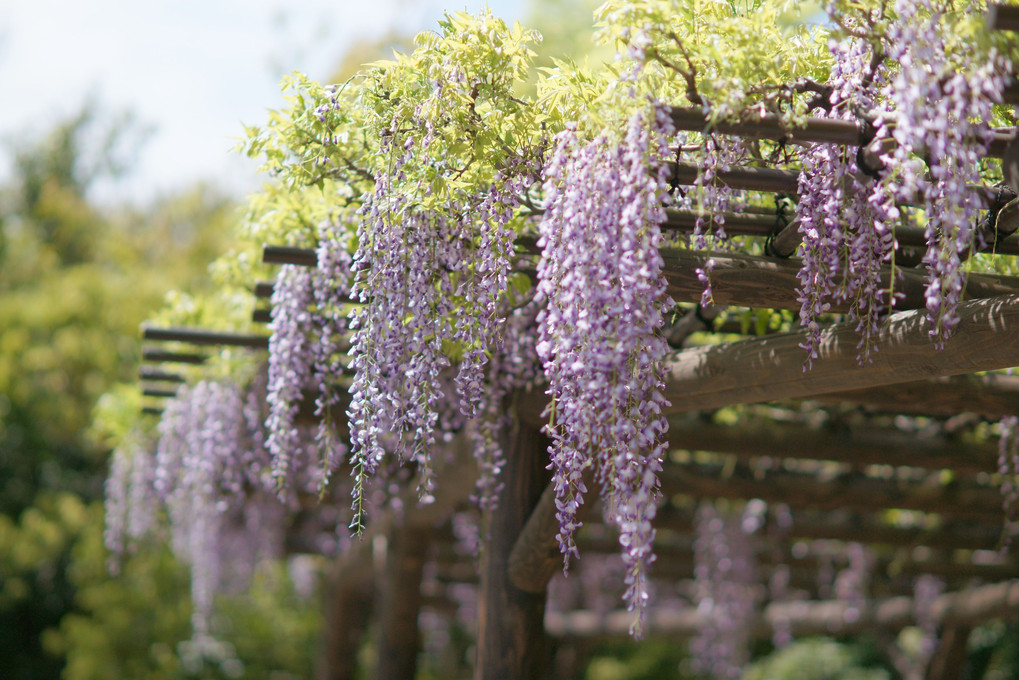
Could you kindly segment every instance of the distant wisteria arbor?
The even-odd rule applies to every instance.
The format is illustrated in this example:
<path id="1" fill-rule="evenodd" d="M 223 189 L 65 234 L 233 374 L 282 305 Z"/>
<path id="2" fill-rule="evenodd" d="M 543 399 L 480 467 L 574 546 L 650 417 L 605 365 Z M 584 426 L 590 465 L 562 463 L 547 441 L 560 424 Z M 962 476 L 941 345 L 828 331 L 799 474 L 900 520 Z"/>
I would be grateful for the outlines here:
<path id="1" fill-rule="evenodd" d="M 140 532 L 117 523 L 136 484 L 152 485 L 166 503 L 174 533 L 188 526 L 197 605 L 208 614 L 215 569 L 200 575 L 201 553 L 215 566 L 214 517 L 279 492 L 278 511 L 308 511 L 311 494 L 351 493 L 352 511 L 340 522 L 363 540 L 340 538 L 335 601 L 356 601 L 339 577 L 374 581 L 406 616 L 383 613 L 379 677 L 412 674 L 423 580 L 464 565 L 468 534 L 480 541 L 476 678 L 540 676 L 545 629 L 563 638 L 620 629 L 612 611 L 591 620 L 546 596 L 558 568 L 583 580 L 614 541 L 627 631 L 697 633 L 691 649 L 704 673 L 737 678 L 751 640 L 767 628 L 777 642 L 818 630 L 920 624 L 927 635 L 993 616 L 1019 616 L 1014 595 L 981 609 L 964 595 L 973 577 L 998 583 L 1015 565 L 1008 549 L 1016 485 L 1013 449 L 1016 385 L 1002 371 L 1018 364 L 1019 280 L 1015 275 L 1019 143 L 1014 141 L 1011 38 L 987 28 L 980 3 L 889 2 L 831 3 L 824 25 L 798 15 L 795 2 L 697 3 L 608 1 L 599 11 L 599 40 L 616 48 L 621 62 L 595 71 L 563 63 L 531 80 L 534 33 L 485 15 L 447 15 L 439 32 L 420 35 L 415 52 L 372 66 L 342 87 L 295 80 L 289 108 L 249 135 L 248 151 L 263 158 L 283 187 L 252 211 L 250 231 L 266 245 L 265 262 L 284 264 L 270 290 L 267 378 L 245 391 L 227 380 L 186 386 L 164 407 L 153 476 L 144 451 L 116 460 L 109 485 L 110 548 Z M 367 545 L 389 545 L 385 566 L 366 578 Z M 325 652 L 332 678 L 346 674 L 338 641 Z M 931 648 L 919 663 L 948 678 L 950 665 Z M 962 437 L 983 471 L 948 450 Z M 908 616 L 873 600 L 909 596 Z M 662 582 L 694 584 L 667 594 Z M 862 438 L 826 438 L 842 429 Z M 1002 434 L 1001 454 L 986 439 Z M 976 528 L 953 535 L 963 520 Z"/>

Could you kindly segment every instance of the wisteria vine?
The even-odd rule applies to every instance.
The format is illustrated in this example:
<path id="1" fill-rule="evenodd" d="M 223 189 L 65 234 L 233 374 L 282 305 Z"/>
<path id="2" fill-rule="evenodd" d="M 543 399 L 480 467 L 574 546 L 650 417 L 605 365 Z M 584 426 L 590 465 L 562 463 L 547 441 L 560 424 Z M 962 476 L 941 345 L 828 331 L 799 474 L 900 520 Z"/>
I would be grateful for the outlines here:
<path id="1" fill-rule="evenodd" d="M 573 538 L 578 525 L 576 514 L 586 492 L 585 475 L 589 469 L 600 486 L 608 520 L 618 526 L 626 569 L 626 602 L 637 614 L 632 633 L 641 635 L 647 592 L 647 566 L 653 561 L 651 521 L 655 515 L 664 445 L 660 439 L 665 430 L 662 359 L 668 347 L 659 332 L 665 305 L 659 225 L 665 218 L 661 199 L 667 189 L 663 162 L 669 120 L 662 110 L 653 121 L 634 115 L 621 144 L 604 136 L 584 144 L 571 126 L 558 136 L 555 153 L 544 171 L 548 204 L 541 225 L 538 296 L 547 304 L 539 316 L 539 351 L 552 398 L 548 431 L 554 441 L 550 450 L 560 531 L 558 537 L 566 566 L 578 552 Z"/>

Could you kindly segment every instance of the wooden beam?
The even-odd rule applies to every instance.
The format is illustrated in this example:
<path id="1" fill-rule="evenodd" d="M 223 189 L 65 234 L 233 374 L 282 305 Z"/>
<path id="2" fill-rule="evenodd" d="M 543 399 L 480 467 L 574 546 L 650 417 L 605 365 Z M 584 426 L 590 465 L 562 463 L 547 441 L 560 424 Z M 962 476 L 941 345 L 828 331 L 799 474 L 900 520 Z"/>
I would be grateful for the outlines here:
<path id="1" fill-rule="evenodd" d="M 257 281 L 253 287 L 253 294 L 258 298 L 270 298 L 273 292 L 275 282 L 271 281 Z"/>
<path id="2" fill-rule="evenodd" d="M 160 382 L 181 383 L 185 382 L 185 378 L 180 374 L 167 372 L 147 366 L 141 366 L 139 369 L 139 378 L 143 380 Z"/>
<path id="3" fill-rule="evenodd" d="M 765 474 L 748 466 L 696 465 L 668 465 L 660 475 L 663 492 L 669 495 L 683 495 L 695 498 L 744 500 L 754 499 L 787 504 L 791 507 L 827 511 L 842 509 L 861 511 L 884 509 L 901 509 L 940 514 L 957 519 L 1005 520 L 1000 490 L 991 486 L 959 483 L 948 485 L 912 482 L 855 475 L 845 475 L 824 481 L 819 475 L 785 471 L 771 471 Z"/>
<path id="4" fill-rule="evenodd" d="M 146 396 L 162 398 L 173 398 L 178 394 L 176 389 L 157 388 L 155 387 L 143 386 L 141 395 Z"/>
<path id="5" fill-rule="evenodd" d="M 721 121 L 709 124 L 708 118 L 702 108 L 690 108 L 672 107 L 671 117 L 676 130 L 702 132 L 709 131 L 724 135 L 731 135 L 789 143 L 823 143 L 857 147 L 870 142 L 865 122 L 813 117 L 808 117 L 803 125 L 793 128 L 787 127 L 777 115 L 769 114 L 752 117 L 736 122 Z M 1007 134 L 996 132 L 986 155 L 1000 158 L 1007 140 Z M 992 28 L 998 28 L 1017 24 L 1010 23 L 1011 10 L 1002 11 L 994 12 Z"/>
<path id="6" fill-rule="evenodd" d="M 291 264 L 310 267 L 317 267 L 317 254 L 314 248 L 306 248 L 285 246 L 265 245 L 263 248 L 263 262 L 267 264 Z"/>
<path id="7" fill-rule="evenodd" d="M 152 341 L 170 341 L 181 342 L 196 345 L 211 345 L 245 347 L 256 349 L 268 349 L 269 336 L 216 331 L 198 328 L 172 327 L 143 327 L 143 338 Z"/>
<path id="8" fill-rule="evenodd" d="M 898 630 L 914 623 L 914 603 L 911 597 L 899 596 L 872 600 L 861 608 L 844 601 L 808 601 L 774 602 L 757 615 L 751 626 L 756 637 L 769 637 L 775 623 L 787 625 L 795 637 L 821 634 L 853 635 L 876 629 Z M 932 617 L 939 624 L 973 625 L 1000 618 L 1011 620 L 1019 618 L 1019 580 L 976 587 L 939 596 L 932 606 Z M 546 617 L 546 630 L 555 637 L 625 637 L 628 633 L 632 612 L 615 611 L 604 614 L 587 611 L 566 613 L 550 612 Z M 652 609 L 648 614 L 648 633 L 653 636 L 688 637 L 695 635 L 706 623 L 695 607 Z"/>
<path id="9" fill-rule="evenodd" d="M 387 545 L 379 613 L 380 619 L 378 649 L 378 661 L 374 677 L 378 680 L 412 680 L 416 677 L 417 659 L 421 644 L 418 620 L 422 603 L 421 582 L 423 569 L 431 542 L 432 532 L 428 527 L 405 526 L 392 527 Z"/>
<path id="10" fill-rule="evenodd" d="M 556 497 L 554 485 L 549 484 L 544 490 L 513 546 L 508 561 L 509 577 L 514 586 L 528 593 L 544 593 L 552 577 L 562 569 L 563 557 L 556 536 L 558 532 L 558 522 L 556 518 Z M 588 497 L 577 513 L 577 521 L 583 523 L 596 503 L 595 497 Z M 584 477 L 584 484 L 590 490 L 593 486 L 593 474 L 589 470 Z"/>
<path id="11" fill-rule="evenodd" d="M 516 587 L 510 579 L 508 565 L 510 555 L 517 540 L 548 482 L 548 474 L 546 470 L 548 440 L 539 429 L 516 419 L 503 441 L 507 462 L 500 473 L 503 489 L 490 518 L 488 543 L 483 554 L 478 616 L 477 657 L 474 675 L 475 680 L 520 680 L 545 677 L 546 645 L 543 621 L 546 599 L 545 591 L 538 593 L 527 592 Z M 514 400 L 534 399 L 537 395 L 519 393 Z"/>
<path id="12" fill-rule="evenodd" d="M 1019 7 L 1007 4 L 989 4 L 987 11 L 987 24 L 990 30 L 1005 31 L 1019 31 Z"/>
<path id="13" fill-rule="evenodd" d="M 152 347 L 142 347 L 142 361 L 148 362 L 167 363 L 201 364 L 205 362 L 207 358 L 205 355 L 194 353 L 171 352 Z"/>
<path id="14" fill-rule="evenodd" d="M 668 440 L 670 448 L 694 451 L 707 451 L 734 456 L 743 461 L 755 458 L 827 460 L 858 467 L 874 465 L 907 466 L 930 470 L 950 469 L 958 473 L 994 473 L 997 467 L 998 443 L 950 440 L 940 437 L 921 437 L 916 434 L 886 427 L 882 428 L 859 426 L 831 429 L 794 423 L 778 423 L 761 419 L 732 425 L 719 425 L 694 417 L 672 417 L 669 422 Z"/>
<path id="15" fill-rule="evenodd" d="M 925 310 L 893 313 L 872 343 L 877 350 L 872 363 L 859 366 L 857 359 L 858 335 L 855 322 L 840 323 L 822 330 L 819 355 L 810 371 L 804 371 L 806 332 L 779 334 L 740 342 L 686 349 L 672 355 L 668 362 L 665 395 L 671 403 L 668 413 L 715 409 L 735 404 L 804 398 L 828 392 L 869 388 L 889 384 L 1008 368 L 1019 364 L 1019 295 L 1007 295 L 960 304 L 958 328 L 943 350 L 936 349 L 930 339 Z"/>
<path id="16" fill-rule="evenodd" d="M 810 399 L 822 402 L 844 402 L 855 403 L 872 410 L 923 415 L 935 417 L 951 417 L 963 413 L 974 413 L 995 421 L 1006 415 L 1015 415 L 1019 401 L 1019 376 L 996 374 L 945 377 L 928 380 L 876 386 L 860 390 L 842 391 L 813 395 Z"/>
<path id="17" fill-rule="evenodd" d="M 932 549 L 998 551 L 1003 541 L 1007 527 L 1003 525 L 1003 517 L 994 517 L 982 522 L 973 520 L 958 521 L 945 518 L 927 525 L 893 523 L 888 520 L 882 508 L 876 506 L 863 510 L 851 511 L 845 507 L 835 511 L 820 511 L 809 508 L 789 507 L 791 522 L 788 526 L 775 527 L 773 518 L 768 518 L 768 530 L 791 540 L 834 540 L 842 542 L 854 542 L 878 546 L 917 548 L 921 546 Z M 660 509 L 655 522 L 656 530 L 692 536 L 695 510 L 692 504 L 681 506 L 666 504 Z M 1014 540 L 1009 553 L 1019 552 L 1018 540 Z M 581 533 L 580 543 L 586 545 L 589 539 Z"/>
<path id="18" fill-rule="evenodd" d="M 672 107 L 670 112 L 673 125 L 677 130 L 700 132 L 708 131 L 724 135 L 737 135 L 743 137 L 791 142 L 827 143 L 852 146 L 859 146 L 866 143 L 864 124 L 854 121 L 813 117 L 808 117 L 804 125 L 791 129 L 784 125 L 778 116 L 771 114 L 757 116 L 738 122 L 729 122 L 721 121 L 710 124 L 703 108 Z"/>
<path id="19" fill-rule="evenodd" d="M 711 276 L 714 304 L 779 309 L 799 310 L 801 306 L 798 290 L 800 283 L 798 277 L 802 263 L 797 259 L 778 259 L 730 253 L 662 249 L 663 273 L 667 281 L 667 294 L 678 302 L 698 302 L 701 298 L 704 287 L 695 270 L 707 268 L 709 259 L 713 262 Z M 921 309 L 926 305 L 927 276 L 923 271 L 899 268 L 896 273 L 895 290 L 905 296 L 895 304 L 898 310 Z M 1019 293 L 1019 277 L 985 274 L 971 274 L 965 288 L 965 300 Z M 892 273 L 890 267 L 882 267 L 880 286 L 887 288 L 892 284 Z M 849 312 L 850 304 L 833 302 L 830 310 L 835 313 Z"/>

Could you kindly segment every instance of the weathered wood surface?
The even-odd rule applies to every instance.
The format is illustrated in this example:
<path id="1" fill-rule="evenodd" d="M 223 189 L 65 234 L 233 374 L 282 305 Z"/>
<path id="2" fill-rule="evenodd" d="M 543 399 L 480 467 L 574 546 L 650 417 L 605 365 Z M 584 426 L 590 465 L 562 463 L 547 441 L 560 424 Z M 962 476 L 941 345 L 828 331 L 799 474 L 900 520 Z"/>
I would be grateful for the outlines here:
<path id="1" fill-rule="evenodd" d="M 970 442 L 942 437 L 925 437 L 915 432 L 853 424 L 812 427 L 805 424 L 756 420 L 730 425 L 716 424 L 697 417 L 677 416 L 669 420 L 668 441 L 671 449 L 706 451 L 735 456 L 742 461 L 755 458 L 828 460 L 856 467 L 874 465 L 907 466 L 930 470 L 950 469 L 958 473 L 993 473 L 997 467 L 998 447 L 996 442 Z"/>
<path id="2" fill-rule="evenodd" d="M 950 417 L 966 413 L 973 413 L 993 420 L 1008 415 L 1015 415 L 1019 407 L 1019 376 L 996 374 L 981 375 L 963 375 L 869 387 L 861 390 L 842 391 L 813 395 L 808 398 L 821 402 L 842 402 L 855 403 L 868 409 L 894 413 Z"/>
<path id="3" fill-rule="evenodd" d="M 374 590 L 373 572 L 371 556 L 367 554 L 362 561 L 353 564 L 346 570 L 333 574 L 329 581 L 325 601 L 325 622 L 323 628 L 323 644 L 316 666 L 316 680 L 354 680 L 358 675 L 358 655 L 373 610 Z"/>
<path id="4" fill-rule="evenodd" d="M 550 580 L 563 566 L 563 557 L 556 536 L 559 529 L 556 513 L 554 484 L 549 484 L 544 490 L 513 547 L 509 559 L 509 578 L 515 586 L 527 592 L 544 593 Z M 589 492 L 586 502 L 578 509 L 576 520 L 583 523 L 596 503 L 597 493 L 590 493 L 593 485 L 593 474 L 590 469 L 583 480 Z"/>
<path id="5" fill-rule="evenodd" d="M 537 428 L 518 421 L 510 429 L 504 441 L 507 463 L 500 474 L 505 486 L 491 515 L 489 539 L 483 555 L 478 615 L 477 656 L 474 680 L 521 680 L 544 677 L 547 651 L 543 621 L 546 599 L 546 592 L 534 593 L 521 590 L 512 583 L 509 574 L 509 558 L 515 543 L 548 482 L 547 461 L 548 440 Z M 533 398 L 538 395 L 518 394 L 517 399 Z"/>
<path id="6" fill-rule="evenodd" d="M 776 622 L 789 626 L 792 635 L 798 637 L 820 634 L 852 635 L 879 629 L 897 630 L 913 624 L 915 613 L 913 598 L 905 596 L 869 600 L 861 609 L 846 601 L 804 601 L 772 603 L 756 616 L 751 625 L 756 637 L 770 636 Z M 1019 619 L 1019 580 L 1012 579 L 1007 581 L 944 594 L 937 598 L 931 608 L 932 618 L 939 624 L 974 625 L 998 618 L 1009 620 Z M 566 613 L 550 612 L 546 617 L 546 630 L 555 637 L 622 637 L 627 635 L 633 614 L 625 611 L 615 611 L 604 614 L 588 611 Z M 705 623 L 694 607 L 667 609 L 652 609 L 648 614 L 647 632 L 650 636 L 689 637 L 696 634 Z"/>
<path id="7" fill-rule="evenodd" d="M 779 309 L 799 310 L 801 306 L 798 296 L 799 281 L 797 277 L 801 267 L 801 261 L 797 259 L 778 259 L 740 254 L 668 249 L 662 251 L 668 295 L 678 302 L 700 302 L 704 287 L 696 273 L 697 268 L 706 268 L 709 260 L 714 262 L 711 277 L 714 304 Z M 971 274 L 966 285 L 964 299 L 976 299 L 1019 293 L 1019 277 L 987 274 Z M 925 296 L 927 277 L 924 271 L 903 268 L 898 270 L 900 277 L 895 280 L 895 291 L 905 296 L 896 302 L 896 310 L 924 309 L 926 302 Z M 891 284 L 891 268 L 883 267 L 880 286 L 887 289 Z M 848 312 L 850 307 L 844 303 L 832 303 L 830 311 L 837 313 Z"/>
<path id="8" fill-rule="evenodd" d="M 344 680 L 353 676 L 357 655 L 349 646 L 356 650 L 360 640 L 349 642 L 354 634 L 347 630 L 346 615 L 358 622 L 359 633 L 367 623 L 359 619 L 361 608 L 370 612 L 373 583 L 371 575 L 373 542 L 376 537 L 388 537 L 395 531 L 431 531 L 461 503 L 467 500 L 474 487 L 477 469 L 463 435 L 459 435 L 449 444 L 448 457 L 440 455 L 435 458 L 446 462 L 437 465 L 436 474 L 443 480 L 436 488 L 433 502 L 422 506 L 418 502 L 416 489 L 412 483 L 391 506 L 389 510 L 379 516 L 371 517 L 361 537 L 353 542 L 340 558 L 335 561 L 330 571 L 329 582 L 338 589 L 330 599 L 333 612 L 325 627 L 326 643 L 318 664 L 318 679 L 323 680 Z M 363 597 L 368 597 L 368 604 L 364 604 Z M 363 576 L 368 568 L 368 580 Z"/>
<path id="9" fill-rule="evenodd" d="M 940 635 L 938 647 L 930 660 L 924 677 L 928 680 L 956 680 L 961 677 L 967 660 L 968 639 L 973 627 L 966 625 L 947 625 Z"/>
<path id="10" fill-rule="evenodd" d="M 269 336 L 216 331 L 199 328 L 173 327 L 143 327 L 143 339 L 153 341 L 164 341 L 181 342 L 196 345 L 215 345 L 244 347 L 256 349 L 268 349 Z"/>
<path id="11" fill-rule="evenodd" d="M 743 465 L 724 467 L 720 465 L 670 465 L 660 474 L 664 494 L 680 494 L 695 498 L 754 499 L 786 504 L 791 507 L 825 511 L 844 509 L 864 511 L 880 508 L 896 508 L 932 513 L 945 512 L 949 517 L 959 519 L 1004 520 L 1000 490 L 996 487 L 961 482 L 942 485 L 932 478 L 921 482 L 878 478 L 855 474 L 843 475 L 827 480 L 816 474 L 775 470 L 764 473 Z"/>
<path id="12" fill-rule="evenodd" d="M 810 371 L 804 371 L 804 351 L 800 346 L 806 341 L 806 332 L 781 334 L 734 343 L 687 349 L 674 354 L 669 358 L 665 393 L 670 402 L 669 413 L 715 409 L 730 405 L 809 397 L 827 392 L 869 388 L 882 385 L 1006 368 L 1019 364 L 1019 294 L 962 303 L 959 309 L 960 322 L 954 335 L 943 350 L 936 349 L 930 339 L 925 311 L 900 312 L 891 316 L 874 341 L 876 352 L 872 363 L 859 366 L 857 359 L 857 335 L 854 322 L 837 324 L 822 331 L 819 355 Z"/>
<path id="13" fill-rule="evenodd" d="M 416 677 L 417 659 L 421 644 L 418 622 L 422 602 L 421 583 L 423 569 L 431 542 L 432 533 L 428 527 L 404 525 L 391 529 L 387 543 L 385 561 L 380 589 L 378 659 L 375 675 L 376 680 L 412 680 Z"/>

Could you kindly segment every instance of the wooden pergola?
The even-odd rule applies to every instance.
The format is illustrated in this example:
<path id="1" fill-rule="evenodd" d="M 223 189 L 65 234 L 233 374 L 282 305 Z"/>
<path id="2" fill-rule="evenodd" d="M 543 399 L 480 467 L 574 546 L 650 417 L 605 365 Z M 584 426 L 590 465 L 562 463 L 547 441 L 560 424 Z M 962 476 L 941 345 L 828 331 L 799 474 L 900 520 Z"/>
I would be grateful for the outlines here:
<path id="1" fill-rule="evenodd" d="M 794 635 L 896 631 L 915 622 L 914 577 L 938 575 L 947 587 L 930 608 L 941 632 L 941 644 L 924 673 L 932 680 L 957 677 L 970 629 L 986 620 L 1019 618 L 1019 563 L 1011 536 L 1017 527 L 1004 515 L 997 444 L 973 436 L 974 424 L 1019 414 L 1019 376 L 991 373 L 1019 365 L 1019 277 L 975 273 L 968 278 L 956 333 L 940 352 L 931 344 L 924 310 L 925 272 L 902 266 L 895 289 L 904 295 L 877 338 L 873 363 L 858 365 L 855 322 L 834 323 L 823 330 L 819 359 L 804 373 L 804 331 L 741 337 L 741 325 L 715 319 L 697 306 L 666 331 L 675 351 L 668 357 L 669 455 L 662 477 L 663 502 L 656 520 L 658 558 L 651 575 L 674 595 L 649 611 L 649 635 L 687 638 L 705 625 L 695 606 L 676 606 L 693 592 L 695 511 L 703 501 L 763 501 L 762 526 L 751 536 L 763 583 L 780 571 L 789 581 L 784 596 L 763 595 L 751 626 L 754 635 L 767 636 L 780 621 Z M 449 443 L 451 462 L 439 471 L 435 502 L 419 507 L 412 483 L 404 493 L 403 511 L 372 517 L 364 536 L 333 564 L 319 678 L 333 680 L 352 678 L 364 629 L 374 619 L 379 653 L 375 676 L 383 680 L 414 678 L 421 636 L 417 625 L 422 607 L 447 615 L 458 606 L 448 594 L 451 584 L 474 584 L 477 594 L 475 679 L 548 678 L 553 646 L 560 649 L 586 640 L 625 635 L 633 616 L 626 611 L 549 608 L 547 589 L 562 567 L 542 417 L 547 397 L 540 388 L 515 394 L 506 408 L 515 417 L 503 443 L 508 463 L 501 472 L 504 485 L 477 570 L 472 555 L 457 550 L 450 520 L 469 503 L 477 471 L 462 436 Z M 676 302 L 697 304 L 703 288 L 694 270 L 713 260 L 712 282 L 715 307 L 797 310 L 798 224 L 756 209 L 726 216 L 727 233 L 766 240 L 765 256 L 673 250 L 663 252 L 669 294 Z M 998 130 L 988 154 L 1005 160 L 1006 187 L 973 187 L 997 220 L 987 220 L 985 237 L 994 258 L 1019 255 L 1017 192 L 1019 145 L 1016 129 Z M 815 118 L 792 132 L 765 115 L 756 124 L 718 125 L 713 132 L 799 143 L 868 144 L 866 124 Z M 868 599 L 862 607 L 837 599 L 818 575 L 843 563 L 848 544 L 865 544 L 872 559 Z M 167 362 L 200 363 L 204 356 L 192 350 L 167 352 L 152 344 L 143 350 L 145 393 L 153 397 L 171 396 L 182 377 L 161 367 Z M 715 183 L 760 192 L 796 193 L 797 174 L 772 168 L 743 167 L 716 174 Z M 149 328 L 145 339 L 197 345 L 228 345 L 264 350 L 267 336 Z M 584 515 L 579 570 L 590 556 L 617 554 L 618 546 L 595 506 Z M 315 266 L 315 250 L 266 246 L 265 262 Z M 1019 29 L 1019 7 L 996 7 L 988 18 L 993 29 Z M 897 230 L 902 262 L 919 262 L 910 251 L 925 244 L 921 231 Z M 692 232 L 699 215 L 691 211 L 670 210 L 664 229 Z M 675 109 L 672 119 L 678 128 L 702 132 L 707 122 L 698 111 Z M 693 184 L 698 168 L 677 162 L 671 170 L 675 184 Z M 720 408 L 747 405 L 736 420 L 716 417 Z M 254 295 L 269 298 L 272 282 L 259 282 Z M 520 253 L 535 253 L 534 241 L 520 240 Z M 1007 102 L 1019 103 L 1019 87 L 1004 92 Z M 704 334 L 724 334 L 725 341 L 703 342 Z M 255 312 L 256 322 L 270 319 L 265 306 Z"/>

